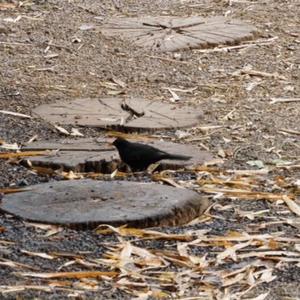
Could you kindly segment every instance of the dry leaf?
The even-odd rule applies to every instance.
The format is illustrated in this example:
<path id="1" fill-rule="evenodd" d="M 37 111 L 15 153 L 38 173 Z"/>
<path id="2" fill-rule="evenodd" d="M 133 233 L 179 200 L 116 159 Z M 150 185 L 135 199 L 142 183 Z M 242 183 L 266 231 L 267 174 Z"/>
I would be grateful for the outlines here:
<path id="1" fill-rule="evenodd" d="M 83 177 L 83 175 L 79 173 L 76 173 L 71 170 L 72 171 L 65 172 L 63 171 L 59 172 L 60 175 L 64 177 L 64 179 L 72 180 L 77 179 L 82 179 Z"/>
<path id="2" fill-rule="evenodd" d="M 53 126 L 57 129 L 57 131 L 65 135 L 70 135 L 70 134 L 67 130 L 60 126 L 56 125 Z"/>
<path id="3" fill-rule="evenodd" d="M 66 272 L 46 273 L 36 273 L 32 272 L 22 273 L 18 273 L 19 276 L 26 277 L 42 278 L 47 279 L 68 278 L 80 279 L 85 278 L 100 278 L 104 276 L 107 277 L 114 277 L 118 275 L 118 273 L 116 272 L 111 272 L 91 271 L 83 271 L 81 272 Z"/>
<path id="4" fill-rule="evenodd" d="M 244 243 L 240 243 L 235 245 L 228 248 L 224 251 L 217 255 L 217 262 L 218 264 L 222 264 L 225 258 L 229 257 L 233 260 L 236 261 L 237 259 L 236 251 L 246 247 L 250 245 L 252 241 L 251 240 L 249 241 Z"/>
<path id="5" fill-rule="evenodd" d="M 254 220 L 256 216 L 260 217 L 271 210 L 267 209 L 268 210 L 255 211 L 244 211 L 237 209 L 236 208 L 236 213 L 241 217 L 245 217 L 249 219 L 250 220 Z"/>
<path id="6" fill-rule="evenodd" d="M 0 149 L 10 150 L 14 150 L 16 151 L 20 149 L 17 143 L 12 144 L 2 143 L 1 142 Z"/>
<path id="7" fill-rule="evenodd" d="M 3 2 L 5 3 L 0 3 L 0 11 L 3 10 L 13 9 L 16 8 L 16 4 L 7 2 Z"/>
<path id="8" fill-rule="evenodd" d="M 24 152 L 19 152 L 15 153 L 9 152 L 0 153 L 0 159 L 7 159 L 18 158 L 32 156 L 38 156 L 49 155 L 49 151 L 22 151 Z"/>
<path id="9" fill-rule="evenodd" d="M 245 300 L 262 300 L 266 299 L 270 292 L 269 291 L 263 294 L 260 294 L 259 296 L 252 298 L 245 298 Z"/>
<path id="10" fill-rule="evenodd" d="M 113 77 L 112 79 L 114 83 L 118 84 L 121 88 L 125 88 L 126 87 L 126 83 L 121 80 L 117 78 Z"/>
<path id="11" fill-rule="evenodd" d="M 167 265 L 165 261 L 163 261 L 163 259 L 153 254 L 149 251 L 145 249 L 135 246 L 133 246 L 132 249 L 132 253 L 140 258 L 136 260 L 135 259 L 135 263 L 141 266 L 154 267 L 156 268 Z"/>
<path id="12" fill-rule="evenodd" d="M 246 190 L 238 189 L 230 189 L 212 188 L 208 188 L 204 187 L 200 190 L 206 193 L 211 193 L 215 194 L 218 193 L 222 193 L 227 196 L 233 197 L 238 199 L 253 200 L 268 200 L 273 201 L 282 200 L 285 195 L 281 194 L 272 193 L 264 192 L 255 192 Z"/>
<path id="13" fill-rule="evenodd" d="M 45 175 L 52 175 L 57 174 L 57 171 L 53 170 L 55 169 L 43 167 L 37 166 L 32 166 L 31 162 L 29 161 L 31 160 L 26 160 L 26 161 L 33 171 L 38 174 Z"/>
<path id="14" fill-rule="evenodd" d="M 170 100 L 172 103 L 177 102 L 181 99 L 180 98 L 173 90 L 174 89 L 168 88 L 167 88 L 170 93 L 171 93 L 172 97 L 171 96 Z"/>
<path id="15" fill-rule="evenodd" d="M 0 258 L 0 266 L 4 266 L 9 267 L 16 269 L 27 269 L 36 270 L 36 268 L 32 266 L 25 264 L 20 263 L 6 259 L 2 258 Z"/>
<path id="16" fill-rule="evenodd" d="M 270 282 L 276 279 L 278 277 L 274 275 L 272 275 L 273 269 L 267 269 L 256 273 L 256 275 L 259 274 L 261 274 L 260 279 L 259 277 L 260 281 L 269 283 Z"/>
<path id="17" fill-rule="evenodd" d="M 184 188 L 184 187 L 180 185 L 172 179 L 170 178 L 166 178 L 158 174 L 154 176 L 153 179 L 155 179 L 157 181 L 161 181 L 168 184 L 169 185 L 170 185 L 177 188 L 182 188 L 180 189 Z"/>
<path id="18" fill-rule="evenodd" d="M 282 200 L 286 203 L 290 210 L 296 214 L 296 215 L 300 216 L 300 208 L 295 201 L 291 200 L 288 196 L 284 195 L 283 194 Z"/>
<path id="19" fill-rule="evenodd" d="M 53 292 L 53 289 L 47 285 L 48 286 L 36 285 L 17 285 L 13 286 L 1 285 L 0 288 L 0 292 L 4 294 L 3 295 L 10 293 L 14 293 L 26 290 L 34 290 L 46 292 Z"/>
<path id="20" fill-rule="evenodd" d="M 45 233 L 45 237 L 49 237 L 54 235 L 58 233 L 63 231 L 63 228 L 57 225 L 44 224 L 40 223 L 25 222 L 23 223 L 27 226 L 31 226 L 38 229 L 48 231 Z"/>
<path id="21" fill-rule="evenodd" d="M 74 136 L 78 136 L 82 137 L 85 136 L 81 133 L 79 131 L 77 128 L 72 128 L 71 130 L 71 134 L 69 135 Z"/>
<path id="22" fill-rule="evenodd" d="M 0 194 L 7 194 L 14 193 L 23 192 L 31 190 L 30 188 L 0 188 Z"/>
<path id="23" fill-rule="evenodd" d="M 219 157 L 224 158 L 226 157 L 226 154 L 222 148 L 221 147 L 218 151 L 218 153 L 217 153 Z"/>
<path id="24" fill-rule="evenodd" d="M 240 283 L 241 280 L 245 278 L 246 274 L 245 273 L 241 273 L 239 274 L 238 274 L 232 278 L 226 279 L 224 279 L 222 286 L 223 287 L 231 286 L 232 285 L 238 283 Z"/>
<path id="25" fill-rule="evenodd" d="M 9 111 L 1 110 L 0 109 L 0 113 L 9 115 L 14 116 L 20 117 L 23 118 L 27 118 L 32 119 L 32 117 L 28 115 L 23 114 Z M 1 6 L 0 9 L 1 11 Z"/>
<path id="26" fill-rule="evenodd" d="M 185 241 L 190 241 L 194 239 L 193 237 L 185 234 L 169 234 L 161 232 L 151 230 L 147 230 L 134 228 L 128 228 L 124 226 L 120 227 L 117 228 L 110 225 L 102 224 L 104 225 L 99 225 L 96 230 L 97 233 L 102 234 L 110 234 L 114 232 L 122 236 L 132 236 L 141 237 L 144 239 L 159 239 Z"/>
<path id="27" fill-rule="evenodd" d="M 26 254 L 30 256 L 35 256 L 43 258 L 52 260 L 53 259 L 56 257 L 49 255 L 45 253 L 35 252 L 28 251 L 26 250 L 20 249 L 20 252 Z"/>

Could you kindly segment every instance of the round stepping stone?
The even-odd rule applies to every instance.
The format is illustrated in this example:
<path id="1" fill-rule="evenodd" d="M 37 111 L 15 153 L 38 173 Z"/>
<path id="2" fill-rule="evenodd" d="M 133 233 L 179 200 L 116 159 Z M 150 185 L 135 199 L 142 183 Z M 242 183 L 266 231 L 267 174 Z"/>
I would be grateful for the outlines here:
<path id="1" fill-rule="evenodd" d="M 32 165 L 35 166 L 45 167 L 55 169 L 72 170 L 78 172 L 93 172 L 110 173 L 114 171 L 117 166 L 116 162 L 119 157 L 117 150 L 112 146 L 108 146 L 108 140 L 104 139 L 91 139 L 86 138 L 82 139 L 66 139 L 59 141 L 43 141 L 35 142 L 23 148 L 23 150 L 54 150 L 61 149 L 53 155 L 45 156 L 28 157 Z M 182 154 L 193 157 L 189 161 L 173 160 L 164 160 L 160 161 L 161 168 L 166 169 L 177 169 L 183 167 L 189 167 L 202 164 L 213 159 L 212 155 L 208 152 L 202 151 L 197 147 L 192 145 L 187 145 L 169 142 L 164 142 L 154 140 L 156 141 L 149 141 L 147 144 L 173 154 Z"/>
<path id="2" fill-rule="evenodd" d="M 40 141 L 34 142 L 27 146 L 23 147 L 23 150 L 27 151 L 46 150 L 59 150 L 45 156 L 39 156 L 24 158 L 25 161 L 29 160 L 32 166 L 44 167 L 54 169 L 61 169 L 67 171 L 84 172 L 88 172 L 111 173 L 116 169 L 118 160 L 118 154 L 112 145 L 108 145 L 108 141 L 103 139 L 81 138 L 83 139 L 67 139 L 52 141 Z"/>
<path id="3" fill-rule="evenodd" d="M 42 105 L 35 108 L 33 112 L 48 122 L 62 124 L 71 124 L 75 126 L 85 126 L 106 129 L 115 129 L 125 131 L 153 131 L 158 130 L 182 128 L 194 126 L 198 124 L 201 116 L 200 112 L 191 107 L 174 104 L 164 103 L 160 101 L 148 101 L 144 99 L 137 99 L 106 98 L 102 99 L 78 99 L 70 101 L 62 101 L 55 103 Z"/>
<path id="4" fill-rule="evenodd" d="M 141 183 L 122 181 L 108 181 L 104 182 L 93 180 L 77 180 L 73 181 L 63 181 L 34 185 L 27 191 L 21 193 L 5 195 L 1 202 L 0 209 L 7 212 L 27 220 L 38 222 L 71 226 L 77 228 L 82 228 L 94 227 L 100 224 L 110 224 L 116 226 L 127 224 L 130 226 L 139 227 L 166 226 L 184 224 L 200 215 L 208 206 L 208 201 L 199 194 L 191 190 L 176 188 L 159 184 L 149 183 Z"/>
<path id="5" fill-rule="evenodd" d="M 181 49 L 206 48 L 223 44 L 235 44 L 243 40 L 252 38 L 257 29 L 254 26 L 246 24 L 239 20 L 231 20 L 221 16 L 206 18 L 197 16 L 191 17 L 181 17 L 163 16 L 155 17 L 145 16 L 147 17 L 127 18 L 113 18 L 108 20 L 108 22 L 101 27 L 101 32 L 107 36 L 120 36 L 133 42 L 139 46 L 160 52 L 167 52 L 176 51 Z"/>

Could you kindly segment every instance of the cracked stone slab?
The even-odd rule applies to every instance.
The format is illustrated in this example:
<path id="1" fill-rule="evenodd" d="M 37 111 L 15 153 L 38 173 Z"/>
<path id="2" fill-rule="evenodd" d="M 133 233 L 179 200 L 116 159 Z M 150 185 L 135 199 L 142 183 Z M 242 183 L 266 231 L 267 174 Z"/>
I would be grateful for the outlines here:
<path id="1" fill-rule="evenodd" d="M 143 16 L 145 17 L 123 18 L 119 17 L 109 19 L 101 28 L 101 32 L 107 36 L 115 36 L 130 40 L 138 46 L 159 52 L 170 52 L 184 49 L 203 48 L 207 48 L 223 44 L 236 44 L 244 40 L 253 38 L 257 30 L 255 26 L 243 22 L 239 20 L 229 19 L 222 16 L 218 16 L 206 18 L 197 16 L 187 17 L 159 16 L 160 17 Z"/>
<path id="2" fill-rule="evenodd" d="M 62 101 L 50 104 L 46 104 L 36 107 L 33 111 L 35 114 L 49 122 L 56 124 L 70 124 L 76 126 L 80 126 L 93 127 L 105 129 L 115 129 L 125 131 L 148 131 L 163 130 L 190 127 L 198 124 L 202 114 L 200 110 L 186 105 L 165 103 L 160 101 L 152 101 L 139 98 L 130 99 L 114 98 L 98 98 L 96 99 L 77 99 L 70 101 Z"/>
<path id="3" fill-rule="evenodd" d="M 79 139 L 66 139 L 49 141 L 38 141 L 22 148 L 22 149 L 27 151 L 34 150 L 60 150 L 48 156 L 40 156 L 24 158 L 24 160 L 29 160 L 31 165 L 56 169 L 62 169 L 67 171 L 72 170 L 78 172 L 91 172 L 110 173 L 114 171 L 118 164 L 119 155 L 116 149 L 108 143 L 109 139 L 101 138 L 96 139 L 90 138 L 81 138 Z M 160 160 L 161 168 L 166 169 L 176 169 L 184 167 L 190 167 L 202 164 L 213 159 L 212 155 L 209 152 L 200 150 L 199 148 L 195 146 L 155 140 L 146 143 L 164 151 L 176 154 L 182 154 L 193 157 L 189 161 L 173 160 Z"/>
<path id="4" fill-rule="evenodd" d="M 63 181 L 40 184 L 32 186 L 25 192 L 14 194 L 9 194 L 4 196 L 0 205 L 1 210 L 27 220 L 38 222 L 63 225 L 69 226 L 80 229 L 90 228 L 102 224 L 109 224 L 116 226 L 128 224 L 129 226 L 140 227 L 165 226 L 180 225 L 188 222 L 202 214 L 209 204 L 208 200 L 199 194 L 191 190 L 176 188 L 164 185 L 153 183 L 140 183 L 124 181 L 75 180 L 73 181 Z"/>

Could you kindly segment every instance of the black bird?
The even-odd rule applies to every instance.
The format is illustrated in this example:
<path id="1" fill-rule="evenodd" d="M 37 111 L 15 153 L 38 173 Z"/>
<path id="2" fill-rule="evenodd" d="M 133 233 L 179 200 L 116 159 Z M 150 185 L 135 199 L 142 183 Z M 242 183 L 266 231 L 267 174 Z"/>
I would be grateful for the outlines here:
<path id="1" fill-rule="evenodd" d="M 158 149 L 149 145 L 142 144 L 140 143 L 136 143 L 130 142 L 122 138 L 118 137 L 112 144 L 116 147 L 119 153 L 121 160 L 129 166 L 133 172 L 147 170 L 148 166 L 159 161 L 163 159 L 180 160 L 188 160 L 192 157 L 182 155 L 170 154 L 164 151 Z"/>

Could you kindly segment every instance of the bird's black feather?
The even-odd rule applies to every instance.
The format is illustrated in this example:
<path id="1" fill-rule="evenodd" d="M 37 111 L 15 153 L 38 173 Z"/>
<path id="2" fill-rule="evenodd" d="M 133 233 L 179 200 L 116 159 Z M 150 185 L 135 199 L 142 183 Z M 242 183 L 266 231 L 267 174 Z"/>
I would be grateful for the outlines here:
<path id="1" fill-rule="evenodd" d="M 171 154 L 166 152 L 158 149 L 152 146 L 144 144 L 130 142 L 124 139 L 119 137 L 112 143 L 117 149 L 119 153 L 121 160 L 125 163 L 130 167 L 132 171 L 142 171 L 147 169 L 149 165 L 157 162 L 163 159 L 178 160 L 188 160 L 192 157 L 183 155 Z"/>

